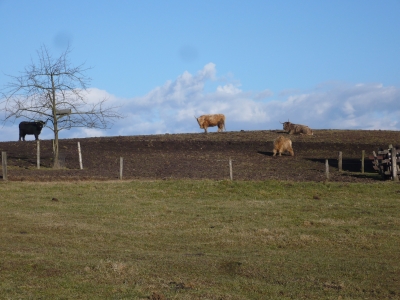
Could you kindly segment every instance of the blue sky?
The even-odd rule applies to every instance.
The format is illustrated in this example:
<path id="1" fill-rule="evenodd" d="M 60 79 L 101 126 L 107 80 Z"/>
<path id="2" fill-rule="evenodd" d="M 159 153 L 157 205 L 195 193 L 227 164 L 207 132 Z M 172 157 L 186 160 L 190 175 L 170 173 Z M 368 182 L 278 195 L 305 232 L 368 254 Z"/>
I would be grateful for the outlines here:
<path id="1" fill-rule="evenodd" d="M 48 0 L 0 0 L 0 88 L 10 80 L 6 75 L 17 75 L 37 57 L 36 51 L 45 44 L 54 56 L 59 55 L 70 44 L 72 51 L 70 57 L 72 64 L 93 67 L 86 73 L 92 79 L 88 96 L 91 102 L 106 96 L 112 105 L 120 105 L 125 118 L 115 122 L 110 130 L 78 129 L 60 132 L 60 138 L 102 136 L 202 132 L 193 116 L 211 113 L 225 113 L 227 131 L 280 129 L 284 120 L 306 124 L 315 129 L 400 129 L 400 0 L 270 1 L 181 0 L 115 1 L 93 0 L 68 1 Z M 18 122 L 6 123 L 0 132 L 0 141 L 18 140 Z M 52 139 L 52 131 L 44 128 L 41 139 Z"/>

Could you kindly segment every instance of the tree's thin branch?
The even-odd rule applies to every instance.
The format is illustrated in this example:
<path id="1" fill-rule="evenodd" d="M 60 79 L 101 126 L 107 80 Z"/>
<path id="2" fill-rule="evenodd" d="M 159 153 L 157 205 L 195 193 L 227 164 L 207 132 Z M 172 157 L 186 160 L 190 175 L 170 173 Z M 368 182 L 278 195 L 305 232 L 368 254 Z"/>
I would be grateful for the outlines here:
<path id="1" fill-rule="evenodd" d="M 52 125 L 48 126 L 56 135 L 60 130 L 81 127 L 104 129 L 109 128 L 115 119 L 122 118 L 118 106 L 106 106 L 108 99 L 102 99 L 97 102 L 89 105 L 86 99 L 86 91 L 91 79 L 84 74 L 92 68 L 82 65 L 72 66 L 69 60 L 69 56 L 72 50 L 68 47 L 58 58 L 54 59 L 47 47 L 43 45 L 37 52 L 38 62 L 36 63 L 32 61 L 19 76 L 9 76 L 10 80 L 1 91 L 2 99 L 0 110 L 4 113 L 3 122 L 23 117 L 30 120 L 45 118 L 50 120 Z M 72 114 L 68 116 L 60 116 L 56 114 L 57 110 L 66 108 L 71 109 Z"/>

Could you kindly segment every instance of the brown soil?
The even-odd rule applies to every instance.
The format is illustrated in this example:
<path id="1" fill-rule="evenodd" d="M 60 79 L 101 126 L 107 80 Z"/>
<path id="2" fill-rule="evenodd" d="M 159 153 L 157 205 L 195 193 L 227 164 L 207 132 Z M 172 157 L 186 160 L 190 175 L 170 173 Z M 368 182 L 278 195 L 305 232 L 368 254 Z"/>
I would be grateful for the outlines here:
<path id="1" fill-rule="evenodd" d="M 295 136 L 286 134 L 279 130 L 247 131 L 215 133 L 175 134 L 107 137 L 74 139 L 60 139 L 60 152 L 65 168 L 57 170 L 53 169 L 52 140 L 40 141 L 41 154 L 40 169 L 37 169 L 37 143 L 32 140 L 24 142 L 0 142 L 0 150 L 7 152 L 8 180 L 15 181 L 25 180 L 34 181 L 106 180 L 119 179 L 120 157 L 123 157 L 123 179 L 201 179 L 224 180 L 230 178 L 229 159 L 232 158 L 233 180 L 265 180 L 269 179 L 299 181 L 322 181 L 326 180 L 325 167 L 325 160 L 329 159 L 330 171 L 330 181 L 349 182 L 368 182 L 382 180 L 378 175 L 374 177 L 371 160 L 365 159 L 365 174 L 360 174 L 362 150 L 365 150 L 366 158 L 379 148 L 387 149 L 389 144 L 400 144 L 400 131 L 332 130 L 314 130 L 314 136 Z M 292 139 L 295 156 L 284 155 L 280 157 L 272 157 L 273 140 L 281 134 Z M 80 142 L 84 168 L 81 171 L 79 164 L 77 142 Z M 338 151 L 343 152 L 343 172 L 338 171 Z"/>

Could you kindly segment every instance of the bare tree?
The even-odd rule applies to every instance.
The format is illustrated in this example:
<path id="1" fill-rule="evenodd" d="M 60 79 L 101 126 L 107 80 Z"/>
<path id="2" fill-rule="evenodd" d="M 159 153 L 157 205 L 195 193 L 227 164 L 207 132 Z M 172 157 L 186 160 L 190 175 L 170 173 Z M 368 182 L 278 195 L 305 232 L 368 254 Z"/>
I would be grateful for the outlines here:
<path id="1" fill-rule="evenodd" d="M 123 117 L 117 112 L 118 106 L 106 106 L 107 98 L 101 99 L 91 104 L 87 99 L 88 92 L 87 88 L 91 79 L 84 74 L 91 68 L 85 68 L 83 64 L 75 67 L 70 64 L 69 57 L 71 51 L 69 47 L 58 58 L 54 59 L 45 45 L 37 51 L 38 63 L 31 62 L 19 76 L 8 76 L 13 79 L 3 88 L 4 103 L 1 108 L 4 112 L 4 122 L 22 117 L 31 120 L 46 119 L 46 127 L 50 128 L 54 134 L 54 168 L 59 168 L 59 131 L 78 127 L 106 129 L 112 124 L 114 119 Z"/>

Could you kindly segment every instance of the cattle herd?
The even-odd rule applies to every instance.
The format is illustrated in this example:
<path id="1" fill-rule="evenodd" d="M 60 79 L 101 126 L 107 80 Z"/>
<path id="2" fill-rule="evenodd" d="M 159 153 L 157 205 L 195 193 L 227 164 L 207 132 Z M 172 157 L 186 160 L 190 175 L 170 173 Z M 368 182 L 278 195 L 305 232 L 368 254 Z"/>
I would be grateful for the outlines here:
<path id="1" fill-rule="evenodd" d="M 201 129 L 204 129 L 204 133 L 208 133 L 208 128 L 218 126 L 218 132 L 222 132 L 225 128 L 225 114 L 208 114 L 206 115 L 202 115 L 199 117 L 195 117 Z M 40 121 L 28 122 L 24 121 L 19 124 L 19 141 L 25 141 L 25 135 L 34 135 L 37 141 L 41 131 L 46 124 L 46 122 Z M 280 157 L 284 152 L 289 152 L 291 156 L 294 156 L 294 152 L 292 146 L 292 141 L 288 138 L 281 135 L 274 140 L 273 157 L 278 153 Z M 283 130 L 287 132 L 288 134 L 313 135 L 312 130 L 308 126 L 299 124 L 294 124 L 288 121 L 283 123 Z"/>
<path id="2" fill-rule="evenodd" d="M 218 132 L 224 131 L 225 127 L 225 115 L 221 114 L 210 114 L 206 115 L 203 115 L 197 118 L 195 117 L 201 129 L 204 129 L 206 134 L 207 132 L 208 127 L 218 126 Z M 291 156 L 294 156 L 294 152 L 292 146 L 292 141 L 288 138 L 281 135 L 276 138 L 273 143 L 274 147 L 273 152 L 273 157 L 278 153 L 280 157 L 284 152 L 289 152 Z M 292 123 L 288 121 L 283 123 L 283 130 L 290 134 L 309 135 L 313 135 L 312 131 L 309 127 L 305 125 L 297 124 Z"/>

